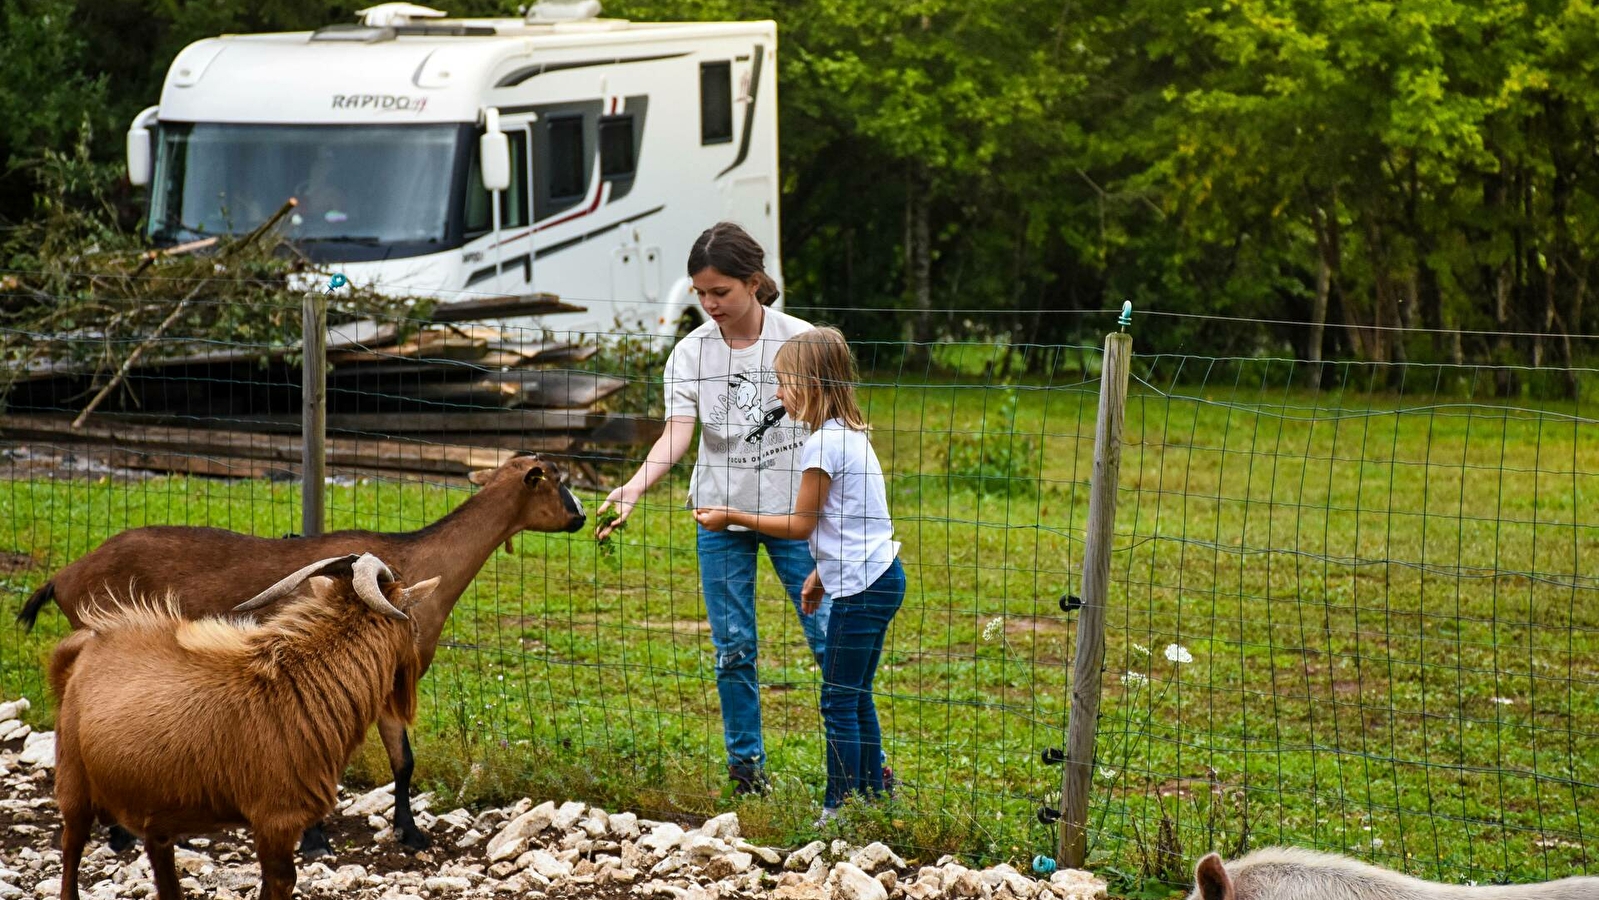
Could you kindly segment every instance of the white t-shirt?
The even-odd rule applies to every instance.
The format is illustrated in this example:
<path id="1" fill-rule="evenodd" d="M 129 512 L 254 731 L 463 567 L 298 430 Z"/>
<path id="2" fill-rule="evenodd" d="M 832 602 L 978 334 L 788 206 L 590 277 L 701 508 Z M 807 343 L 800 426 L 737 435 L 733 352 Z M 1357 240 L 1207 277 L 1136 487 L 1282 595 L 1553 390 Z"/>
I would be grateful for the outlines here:
<path id="1" fill-rule="evenodd" d="M 836 598 L 861 594 L 891 566 L 901 547 L 893 538 L 893 525 L 889 514 L 883 470 L 866 433 L 852 430 L 840 420 L 830 419 L 804 442 L 800 470 L 820 469 L 832 478 L 809 542 L 820 579 L 828 594 Z"/>
<path id="2" fill-rule="evenodd" d="M 774 395 L 778 386 L 772 360 L 785 340 L 811 328 L 809 323 L 774 309 L 766 308 L 760 337 L 748 349 L 730 349 L 715 322 L 706 322 L 676 344 L 665 367 L 666 417 L 693 416 L 701 428 L 696 462 L 691 481 L 688 500 L 690 507 L 725 506 L 749 513 L 791 513 L 800 477 L 798 453 L 810 429 L 790 419 Z"/>

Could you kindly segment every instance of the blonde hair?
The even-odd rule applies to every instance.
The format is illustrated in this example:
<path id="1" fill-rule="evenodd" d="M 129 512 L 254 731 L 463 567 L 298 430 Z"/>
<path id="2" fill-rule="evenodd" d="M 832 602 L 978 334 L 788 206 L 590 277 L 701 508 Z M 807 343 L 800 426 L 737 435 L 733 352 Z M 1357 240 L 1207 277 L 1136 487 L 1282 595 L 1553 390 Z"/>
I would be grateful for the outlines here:
<path id="1" fill-rule="evenodd" d="M 853 355 L 842 333 L 836 328 L 823 326 L 813 328 L 789 338 L 779 349 L 774 359 L 774 366 L 792 417 L 814 430 L 830 419 L 839 419 L 852 430 L 861 431 L 871 430 L 854 396 L 858 376 Z"/>

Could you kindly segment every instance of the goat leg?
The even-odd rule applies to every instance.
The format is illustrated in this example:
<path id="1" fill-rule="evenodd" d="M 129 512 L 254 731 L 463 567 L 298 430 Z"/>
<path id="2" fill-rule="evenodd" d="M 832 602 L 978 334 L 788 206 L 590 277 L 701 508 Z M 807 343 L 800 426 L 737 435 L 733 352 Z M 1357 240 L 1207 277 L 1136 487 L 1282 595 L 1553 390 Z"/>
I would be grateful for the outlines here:
<path id="1" fill-rule="evenodd" d="M 298 853 L 303 860 L 310 860 L 333 854 L 333 848 L 320 821 L 305 830 L 301 836 Z"/>
<path id="2" fill-rule="evenodd" d="M 255 845 L 262 876 L 261 887 L 257 895 L 258 900 L 292 900 L 297 874 L 293 854 L 298 829 L 265 828 L 255 827 Z"/>
<path id="3" fill-rule="evenodd" d="M 62 810 L 62 834 L 61 838 L 62 858 L 61 893 L 62 900 L 79 900 L 79 873 L 80 863 L 93 821 L 92 811 L 86 807 Z"/>
<path id="4" fill-rule="evenodd" d="M 390 761 L 395 785 L 394 789 L 395 803 L 393 813 L 393 825 L 397 841 L 403 846 L 416 851 L 425 850 L 431 846 L 431 839 L 416 826 L 411 808 L 411 795 L 410 786 L 415 763 L 407 732 L 403 721 L 385 716 L 379 718 L 378 729 Z"/>
<path id="5" fill-rule="evenodd" d="M 119 854 L 135 844 L 137 837 L 125 828 L 113 822 L 108 828 L 108 845 L 113 852 Z"/>
<path id="6" fill-rule="evenodd" d="M 172 838 L 146 833 L 144 841 L 156 888 L 158 900 L 182 900 L 182 891 L 176 870 L 174 844 Z"/>

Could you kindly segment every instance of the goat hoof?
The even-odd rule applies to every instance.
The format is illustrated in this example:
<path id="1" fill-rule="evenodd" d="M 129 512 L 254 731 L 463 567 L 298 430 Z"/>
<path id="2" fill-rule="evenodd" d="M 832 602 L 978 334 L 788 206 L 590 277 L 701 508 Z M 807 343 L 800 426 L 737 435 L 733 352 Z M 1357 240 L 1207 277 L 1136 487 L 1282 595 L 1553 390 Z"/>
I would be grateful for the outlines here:
<path id="1" fill-rule="evenodd" d="M 414 828 L 404 832 L 399 839 L 399 843 L 410 850 L 417 851 L 428 850 L 431 846 L 431 838 L 419 829 Z"/>
<path id="2" fill-rule="evenodd" d="M 108 845 L 113 852 L 119 854 L 133 846 L 137 838 L 130 832 L 119 826 L 114 825 L 109 828 L 109 836 Z"/>
<path id="3" fill-rule="evenodd" d="M 311 832 L 309 831 L 303 834 L 298 851 L 299 856 L 306 861 L 333 855 L 333 848 L 327 837 L 319 831 Z"/>

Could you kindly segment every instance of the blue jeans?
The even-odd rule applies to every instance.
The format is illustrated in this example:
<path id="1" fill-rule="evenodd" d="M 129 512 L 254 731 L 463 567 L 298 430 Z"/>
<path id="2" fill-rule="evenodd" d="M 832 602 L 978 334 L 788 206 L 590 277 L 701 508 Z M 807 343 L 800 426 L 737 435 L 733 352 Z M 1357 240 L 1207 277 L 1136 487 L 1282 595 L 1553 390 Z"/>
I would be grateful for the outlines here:
<path id="1" fill-rule="evenodd" d="M 873 696 L 873 684 L 889 625 L 902 604 L 906 590 L 906 576 L 898 558 L 873 584 L 859 594 L 834 600 L 829 620 L 820 709 L 825 727 L 827 779 L 823 806 L 837 809 L 851 792 L 872 798 L 883 791 L 883 757 L 881 733 Z"/>
<path id="2" fill-rule="evenodd" d="M 757 550 L 762 545 L 798 614 L 804 580 L 816 569 L 806 541 L 774 538 L 749 531 L 712 532 L 700 527 L 696 538 L 703 594 L 714 649 L 717 684 L 724 727 L 724 741 L 729 765 L 759 768 L 765 763 L 756 662 L 758 649 L 755 597 Z M 806 641 L 819 666 L 823 663 L 831 601 L 825 597 L 816 613 L 800 617 Z"/>

